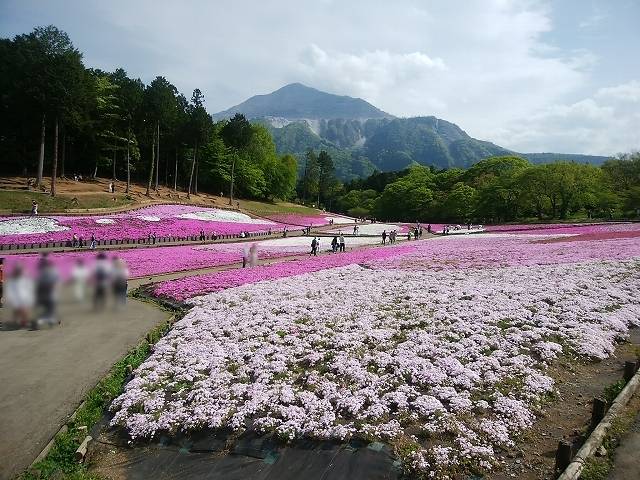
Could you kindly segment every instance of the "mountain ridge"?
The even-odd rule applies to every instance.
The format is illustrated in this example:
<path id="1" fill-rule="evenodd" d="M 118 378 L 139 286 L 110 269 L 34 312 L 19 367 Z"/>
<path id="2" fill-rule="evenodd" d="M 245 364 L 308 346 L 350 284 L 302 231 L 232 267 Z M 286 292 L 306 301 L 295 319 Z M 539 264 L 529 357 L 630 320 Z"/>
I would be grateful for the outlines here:
<path id="1" fill-rule="evenodd" d="M 434 116 L 394 117 L 362 99 L 331 94 L 299 83 L 292 83 L 268 94 L 256 95 L 233 107 L 213 115 L 218 120 L 229 118 L 236 113 L 242 113 L 249 119 L 266 125 L 271 131 L 278 153 L 292 153 L 302 160 L 307 150 L 326 149 L 334 159 L 338 175 L 345 180 L 367 175 L 376 170 L 382 171 L 401 170 L 413 162 L 441 169 L 454 168 L 466 168 L 487 157 L 501 155 L 516 155 L 526 158 L 533 163 L 548 163 L 559 159 L 600 164 L 610 157 L 574 154 L 544 153 L 519 153 L 487 141 L 474 138 L 456 124 Z"/>

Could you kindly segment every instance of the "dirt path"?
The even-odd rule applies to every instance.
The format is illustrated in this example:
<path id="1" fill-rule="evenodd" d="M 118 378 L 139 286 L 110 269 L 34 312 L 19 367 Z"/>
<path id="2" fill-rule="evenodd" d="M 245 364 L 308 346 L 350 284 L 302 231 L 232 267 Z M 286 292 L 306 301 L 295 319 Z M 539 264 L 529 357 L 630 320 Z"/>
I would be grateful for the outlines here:
<path id="1" fill-rule="evenodd" d="M 87 391 L 153 327 L 168 318 L 167 313 L 146 303 L 130 300 L 126 308 L 114 315 L 111 309 L 101 314 L 90 314 L 89 306 L 63 302 L 60 308 L 60 315 L 64 320 L 62 326 L 35 331 L 22 330 L 0 331 L 0 480 L 11 479 L 32 462 L 79 404 Z M 8 308 L 0 308 L 0 319 L 5 323 L 9 316 Z"/>

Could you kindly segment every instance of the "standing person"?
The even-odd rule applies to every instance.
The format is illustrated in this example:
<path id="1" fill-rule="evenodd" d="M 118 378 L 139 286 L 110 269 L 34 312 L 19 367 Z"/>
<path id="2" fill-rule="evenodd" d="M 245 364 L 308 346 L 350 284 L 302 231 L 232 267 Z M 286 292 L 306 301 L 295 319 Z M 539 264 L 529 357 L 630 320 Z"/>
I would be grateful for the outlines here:
<path id="1" fill-rule="evenodd" d="M 86 297 L 86 285 L 89 275 L 89 273 L 85 265 L 83 260 L 80 258 L 76 260 L 76 261 L 72 269 L 71 274 L 71 281 L 75 299 L 79 302 L 83 302 Z"/>
<path id="2" fill-rule="evenodd" d="M 101 252 L 97 255 L 95 264 L 93 277 L 94 283 L 94 294 L 93 305 L 96 310 L 104 308 L 105 305 L 110 282 L 111 273 L 109 265 L 105 254 Z"/>
<path id="3" fill-rule="evenodd" d="M 129 272 L 125 262 L 121 259 L 114 257 L 112 264 L 112 284 L 114 299 L 114 307 L 118 308 L 126 304 L 128 285 L 128 280 Z"/>
<path id="4" fill-rule="evenodd" d="M 58 280 L 58 274 L 52 262 L 48 259 L 46 255 L 43 255 L 38 264 L 38 271 L 36 283 L 36 300 L 37 306 L 41 315 L 37 322 L 38 325 L 45 324 L 50 326 L 56 323 L 57 284 Z"/>
<path id="5" fill-rule="evenodd" d="M 387 234 L 386 230 L 387 229 L 383 230 L 382 235 L 382 244 L 384 245 L 386 244 Z"/>
<path id="6" fill-rule="evenodd" d="M 0 308 L 2 307 L 3 303 L 4 295 L 3 297 L 4 283 L 4 258 L 0 257 Z"/>
<path id="7" fill-rule="evenodd" d="M 74 232 L 72 239 L 72 246 L 75 248 L 79 247 L 79 239 L 77 234 L 75 233 Z"/>
<path id="8" fill-rule="evenodd" d="M 357 233 L 358 226 L 356 225 L 354 225 L 353 230 L 353 235 L 356 235 Z"/>
<path id="9" fill-rule="evenodd" d="M 258 257 L 258 249 L 257 244 L 253 243 L 249 249 L 249 263 L 250 267 L 254 267 L 257 265 Z"/>
<path id="10" fill-rule="evenodd" d="M 28 325 L 30 318 L 30 312 L 34 302 L 34 286 L 32 281 L 25 273 L 21 264 L 17 264 L 7 280 L 5 294 L 5 299 L 8 306 L 12 311 L 12 316 L 13 320 L 19 327 L 24 328 Z"/>
<path id="11" fill-rule="evenodd" d="M 246 243 L 243 245 L 242 262 L 242 268 L 246 268 L 247 264 L 248 264 L 249 254 L 249 248 L 247 244 Z"/>
<path id="12" fill-rule="evenodd" d="M 338 241 L 337 236 L 334 236 L 331 242 L 331 246 L 333 254 L 334 253 L 336 253 L 338 246 Z"/>
<path id="13" fill-rule="evenodd" d="M 414 231 L 414 240 L 417 240 L 418 238 L 419 233 L 418 228 L 415 228 Z"/>
<path id="14" fill-rule="evenodd" d="M 38 203 L 34 200 L 32 201 L 31 214 L 33 216 L 37 216 L 38 214 Z"/>
<path id="15" fill-rule="evenodd" d="M 345 252 L 345 240 L 343 235 L 341 231 L 340 233 L 339 240 L 340 252 Z"/>
<path id="16" fill-rule="evenodd" d="M 94 234 L 92 233 L 90 241 L 90 249 L 95 249 L 96 245 L 96 239 Z"/>
<path id="17" fill-rule="evenodd" d="M 427 233 L 429 233 L 430 234 L 432 229 L 431 224 L 428 224 L 427 229 Z"/>
<path id="18" fill-rule="evenodd" d="M 318 238 L 314 237 L 311 243 L 311 254 L 315 256 L 317 256 L 317 243 L 318 245 L 317 239 Z"/>

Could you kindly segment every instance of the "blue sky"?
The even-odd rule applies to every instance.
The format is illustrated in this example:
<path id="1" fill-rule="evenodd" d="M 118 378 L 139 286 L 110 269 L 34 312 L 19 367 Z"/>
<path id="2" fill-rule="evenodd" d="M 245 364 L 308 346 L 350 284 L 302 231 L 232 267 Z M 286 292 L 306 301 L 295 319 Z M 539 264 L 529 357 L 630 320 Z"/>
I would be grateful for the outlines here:
<path id="1" fill-rule="evenodd" d="M 188 96 L 195 87 L 205 92 L 207 107 L 211 113 L 230 107 L 257 93 L 267 93 L 295 81 L 334 93 L 360 97 L 397 116 L 434 115 L 456 123 L 472 135 L 518 151 L 608 154 L 640 149 L 640 0 L 559 0 L 555 1 L 517 0 L 384 1 L 378 0 L 294 0 L 217 2 L 204 0 L 166 1 L 0 0 L 0 35 L 7 37 L 30 31 L 34 26 L 53 24 L 66 31 L 84 55 L 86 65 L 109 70 L 119 67 L 148 83 L 155 75 L 164 75 Z"/>

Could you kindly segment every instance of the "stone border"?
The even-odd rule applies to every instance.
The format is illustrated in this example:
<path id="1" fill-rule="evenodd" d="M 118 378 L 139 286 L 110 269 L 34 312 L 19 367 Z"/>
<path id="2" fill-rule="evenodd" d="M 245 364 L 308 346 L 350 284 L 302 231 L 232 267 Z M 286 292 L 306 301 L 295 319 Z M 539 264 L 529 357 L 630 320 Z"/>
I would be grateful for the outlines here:
<path id="1" fill-rule="evenodd" d="M 586 460 L 595 453 L 597 449 L 601 446 L 604 439 L 610 428 L 613 421 L 620 413 L 640 386 L 640 370 L 638 370 L 614 400 L 605 416 L 591 433 L 585 442 L 573 458 L 565 470 L 560 475 L 556 480 L 578 480 L 585 465 Z"/>

